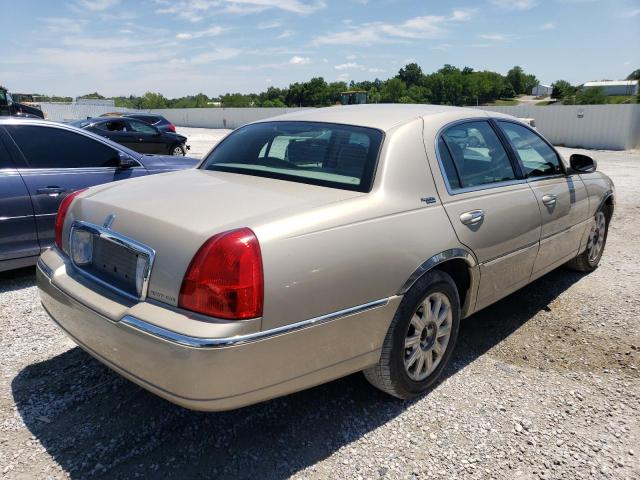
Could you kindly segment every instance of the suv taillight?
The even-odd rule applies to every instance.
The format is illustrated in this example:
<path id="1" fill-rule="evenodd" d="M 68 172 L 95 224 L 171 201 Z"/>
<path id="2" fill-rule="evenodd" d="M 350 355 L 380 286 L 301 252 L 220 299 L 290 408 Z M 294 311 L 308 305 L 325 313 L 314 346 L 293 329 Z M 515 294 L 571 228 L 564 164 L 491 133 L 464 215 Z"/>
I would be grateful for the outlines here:
<path id="1" fill-rule="evenodd" d="M 60 203 L 55 221 L 55 244 L 61 249 L 63 249 L 62 244 L 62 236 L 65 219 L 68 212 L 70 206 L 74 199 L 80 194 L 86 190 L 86 188 L 72 192 L 65 197 Z"/>
<path id="2" fill-rule="evenodd" d="M 179 307 L 206 315 L 226 319 L 248 319 L 262 316 L 264 287 L 261 252 L 259 243 L 253 231 L 247 227 L 218 234 L 212 237 L 202 245 L 190 263 L 182 283 L 179 298 Z"/>
<path id="3" fill-rule="evenodd" d="M 175 133 L 176 133 L 176 129 L 174 125 L 171 123 L 170 122 L 167 126 L 167 129 L 172 132 Z"/>

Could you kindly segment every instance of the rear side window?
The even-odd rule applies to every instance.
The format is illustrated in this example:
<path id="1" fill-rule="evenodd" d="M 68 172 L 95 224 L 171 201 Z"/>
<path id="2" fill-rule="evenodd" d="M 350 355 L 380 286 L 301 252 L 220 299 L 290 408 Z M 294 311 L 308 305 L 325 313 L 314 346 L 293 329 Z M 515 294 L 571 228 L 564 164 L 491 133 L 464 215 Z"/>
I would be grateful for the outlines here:
<path id="1" fill-rule="evenodd" d="M 438 141 L 438 151 L 445 175 L 451 188 L 469 188 L 512 180 L 516 178 L 514 170 L 506 152 L 495 132 L 489 123 L 485 121 L 473 121 L 455 125 L 444 131 Z"/>
<path id="2" fill-rule="evenodd" d="M 311 122 L 266 122 L 248 125 L 232 132 L 210 153 L 200 168 L 241 174 L 267 177 L 357 191 L 369 191 L 372 183 L 378 155 L 383 136 L 381 131 L 363 127 Z"/>
<path id="3" fill-rule="evenodd" d="M 141 121 L 131 120 L 127 123 L 129 123 L 130 131 L 146 134 L 155 134 L 156 130 L 152 126 L 147 123 Z"/>
<path id="4" fill-rule="evenodd" d="M 31 168 L 80 168 L 115 167 L 119 166 L 118 151 L 98 141 L 77 133 L 57 128 L 28 125 L 11 125 L 5 127 L 25 157 L 27 164 Z"/>
<path id="5" fill-rule="evenodd" d="M 525 174 L 529 177 L 536 177 L 560 174 L 564 173 L 561 166 L 559 158 L 553 149 L 535 133 L 527 128 L 512 122 L 498 121 L 498 123 L 508 138 L 524 167 Z"/>

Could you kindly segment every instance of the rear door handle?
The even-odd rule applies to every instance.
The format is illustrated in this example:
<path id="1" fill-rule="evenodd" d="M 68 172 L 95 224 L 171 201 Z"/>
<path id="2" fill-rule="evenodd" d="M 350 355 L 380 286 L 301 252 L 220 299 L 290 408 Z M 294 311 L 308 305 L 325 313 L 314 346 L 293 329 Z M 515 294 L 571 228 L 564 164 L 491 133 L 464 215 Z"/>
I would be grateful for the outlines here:
<path id="1" fill-rule="evenodd" d="M 40 194 L 45 194 L 50 196 L 51 197 L 56 197 L 65 192 L 66 192 L 66 189 L 60 187 L 54 186 L 50 186 L 43 188 L 37 189 L 37 193 Z"/>
<path id="2" fill-rule="evenodd" d="M 548 206 L 554 206 L 557 200 L 557 196 L 553 194 L 547 194 L 542 197 L 542 203 Z"/>
<path id="3" fill-rule="evenodd" d="M 482 210 L 474 210 L 465 212 L 460 215 L 460 221 L 465 225 L 476 225 L 482 222 L 485 216 L 485 212 Z"/>

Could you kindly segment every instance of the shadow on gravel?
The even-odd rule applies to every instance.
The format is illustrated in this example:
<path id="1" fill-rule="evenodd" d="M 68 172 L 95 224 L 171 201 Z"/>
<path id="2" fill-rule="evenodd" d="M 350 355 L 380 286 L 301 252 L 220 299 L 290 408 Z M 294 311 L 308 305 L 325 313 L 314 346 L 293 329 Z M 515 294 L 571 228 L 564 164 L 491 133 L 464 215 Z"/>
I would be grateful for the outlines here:
<path id="1" fill-rule="evenodd" d="M 18 290 L 29 287 L 35 286 L 36 282 L 35 275 L 35 267 L 27 267 L 25 268 L 2 272 L 0 272 L 0 293 Z"/>
<path id="2" fill-rule="evenodd" d="M 219 413 L 193 412 L 173 405 L 149 393 L 107 369 L 77 347 L 49 360 L 26 367 L 12 382 L 13 396 L 24 422 L 49 453 L 72 478 L 98 477 L 109 478 L 253 478 L 276 479 L 285 478 L 306 467 L 312 465 L 399 415 L 413 403 L 395 400 L 370 387 L 361 375 L 357 374 L 299 393 L 235 411 Z M 554 272 L 463 322 L 459 343 L 450 366 L 445 372 L 446 379 L 510 335 L 579 279 L 581 275 L 562 270 Z M 331 472 L 320 472 L 324 476 L 331 476 Z"/>

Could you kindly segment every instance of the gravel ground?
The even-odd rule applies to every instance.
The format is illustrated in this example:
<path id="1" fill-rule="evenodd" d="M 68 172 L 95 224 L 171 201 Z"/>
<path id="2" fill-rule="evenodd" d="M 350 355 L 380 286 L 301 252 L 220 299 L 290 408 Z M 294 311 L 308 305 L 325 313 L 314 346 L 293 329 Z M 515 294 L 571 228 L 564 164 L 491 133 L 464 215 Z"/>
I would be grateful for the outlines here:
<path id="1" fill-rule="evenodd" d="M 160 399 L 116 375 L 84 353 L 51 324 L 39 303 L 33 268 L 0 275 L 0 473 L 1 478 L 287 478 L 383 478 L 562 479 L 593 478 L 640 479 L 640 327 L 640 300 L 637 294 L 640 284 L 640 153 L 592 152 L 601 167 L 617 184 L 618 203 L 601 267 L 589 276 L 559 269 L 463 322 L 458 347 L 442 382 L 424 397 L 407 403 L 394 400 L 375 390 L 358 374 L 303 392 L 236 411 L 210 414 L 187 411 Z M 215 133 L 201 132 L 197 148 L 205 152 Z"/>

